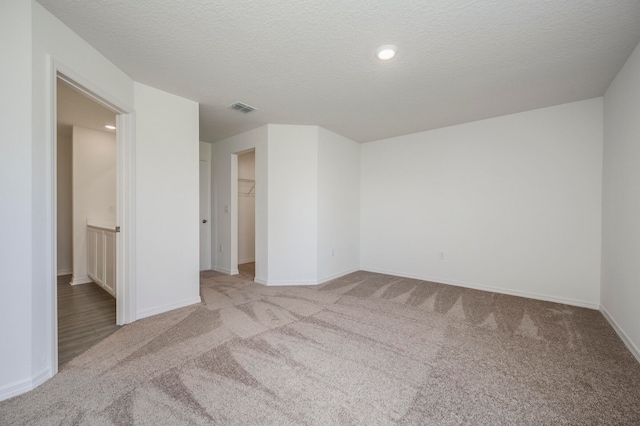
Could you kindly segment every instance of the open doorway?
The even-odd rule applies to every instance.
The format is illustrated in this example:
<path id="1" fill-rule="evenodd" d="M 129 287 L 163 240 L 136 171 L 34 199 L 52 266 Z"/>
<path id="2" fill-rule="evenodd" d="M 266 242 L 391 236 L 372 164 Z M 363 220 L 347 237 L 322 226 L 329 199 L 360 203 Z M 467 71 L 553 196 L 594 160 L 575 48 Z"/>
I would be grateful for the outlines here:
<path id="1" fill-rule="evenodd" d="M 112 220 L 94 225 L 118 225 L 112 227 L 113 236 L 94 236 L 113 256 L 100 264 L 91 262 L 88 247 L 80 247 L 88 255 L 84 260 L 87 272 L 86 276 L 92 281 L 99 280 L 115 294 L 115 322 L 113 318 L 114 297 L 102 291 L 102 296 L 110 299 L 109 328 L 135 321 L 135 256 L 134 232 L 135 228 L 134 202 L 135 198 L 135 165 L 134 161 L 135 143 L 133 128 L 133 109 L 56 60 L 52 60 L 52 77 L 50 81 L 51 103 L 47 113 L 51 120 L 51 150 L 47 155 L 50 160 L 51 184 L 47 192 L 50 203 L 50 221 L 48 225 L 51 258 L 50 292 L 46 295 L 50 303 L 50 363 L 52 375 L 57 373 L 59 364 L 64 358 L 59 359 L 59 337 L 58 280 L 69 290 L 71 281 L 82 282 L 83 273 L 74 271 L 73 248 L 75 244 L 71 233 L 71 246 L 69 246 L 69 229 L 73 230 L 73 216 L 69 218 L 68 211 L 73 209 L 73 189 L 67 189 L 67 201 L 60 208 L 67 211 L 60 220 L 66 221 L 65 236 L 59 236 L 58 216 L 63 213 L 59 212 L 58 185 L 58 168 L 66 166 L 71 167 L 71 182 L 73 182 L 73 138 L 58 137 L 58 115 L 63 114 L 58 109 L 58 96 L 64 96 L 67 89 L 84 101 L 88 100 L 107 110 L 112 124 L 116 125 L 115 146 L 110 147 L 111 156 L 115 153 L 115 168 L 110 175 L 115 177 L 115 198 L 107 202 L 104 207 Z M 58 139 L 60 143 L 64 158 L 59 158 Z M 59 249 L 58 238 L 67 239 L 59 243 L 66 248 Z M 67 176 L 60 178 L 69 183 L 69 172 L 67 168 Z M 86 290 L 86 285 L 76 285 L 78 289 Z M 72 205 L 70 209 L 67 202 L 70 197 Z M 91 237 L 87 237 L 87 245 L 91 244 Z M 59 255 L 65 257 L 58 262 Z M 103 130 L 105 123 L 99 123 Z M 80 322 L 89 323 L 86 318 Z"/>
<path id="2" fill-rule="evenodd" d="M 238 270 L 240 275 L 245 278 L 253 281 L 255 277 L 255 202 L 256 198 L 255 165 L 255 150 L 251 150 L 237 155 L 238 159 L 238 207 L 237 211 L 238 215 Z"/>
<path id="3" fill-rule="evenodd" d="M 81 92 L 65 81 L 57 78 L 56 123 L 57 130 L 56 159 L 57 168 L 56 179 L 57 216 L 56 225 L 58 356 L 59 367 L 114 332 L 118 327 L 116 323 L 115 247 L 116 229 L 116 167 L 117 163 L 116 114 Z"/>

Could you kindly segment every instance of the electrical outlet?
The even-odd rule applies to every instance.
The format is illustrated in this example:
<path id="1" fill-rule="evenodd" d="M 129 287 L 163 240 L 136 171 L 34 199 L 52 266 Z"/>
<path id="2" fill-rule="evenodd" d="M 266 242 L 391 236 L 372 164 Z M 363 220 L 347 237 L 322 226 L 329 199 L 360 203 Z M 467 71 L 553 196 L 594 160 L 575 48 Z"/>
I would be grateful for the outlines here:
<path id="1" fill-rule="evenodd" d="M 223 246 L 221 243 L 219 246 L 219 251 L 222 252 L 223 252 Z"/>
<path id="2" fill-rule="evenodd" d="M 331 252 L 331 256 L 334 257 L 335 255 L 335 251 L 332 247 Z"/>
<path id="3" fill-rule="evenodd" d="M 445 252 L 443 251 L 439 251 L 439 258 L 440 260 L 444 260 L 445 258 Z"/>

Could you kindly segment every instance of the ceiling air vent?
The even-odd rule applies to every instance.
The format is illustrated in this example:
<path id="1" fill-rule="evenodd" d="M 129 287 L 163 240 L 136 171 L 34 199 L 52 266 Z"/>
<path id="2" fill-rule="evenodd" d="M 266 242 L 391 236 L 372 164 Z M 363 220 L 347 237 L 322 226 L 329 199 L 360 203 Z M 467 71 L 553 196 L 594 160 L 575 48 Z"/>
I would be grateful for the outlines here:
<path id="1" fill-rule="evenodd" d="M 228 108 L 245 113 L 249 113 L 256 110 L 257 109 L 253 107 L 248 105 L 241 102 L 236 102 L 228 106 Z"/>

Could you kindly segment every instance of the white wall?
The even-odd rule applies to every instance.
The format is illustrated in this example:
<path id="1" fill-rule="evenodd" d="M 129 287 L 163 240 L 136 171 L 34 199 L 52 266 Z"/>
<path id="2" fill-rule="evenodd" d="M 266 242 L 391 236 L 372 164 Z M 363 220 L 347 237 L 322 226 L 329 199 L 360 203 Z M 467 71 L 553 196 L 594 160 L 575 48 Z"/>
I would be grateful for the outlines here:
<path id="1" fill-rule="evenodd" d="M 207 161 L 207 162 L 211 161 L 211 144 L 207 142 L 204 142 L 200 141 L 199 144 L 199 160 L 202 161 Z"/>
<path id="2" fill-rule="evenodd" d="M 135 82 L 134 86 L 136 115 L 136 206 L 137 318 L 141 318 L 200 301 L 199 288 L 199 143 L 198 119 L 199 108 L 197 103 Z"/>
<path id="3" fill-rule="evenodd" d="M 32 138 L 31 120 L 32 108 L 31 87 L 32 83 L 31 22 L 31 4 L 22 0 L 3 0 L 0 4 L 0 53 L 4 59 L 0 71 L 0 147 L 0 220 L 5 224 L 0 241 L 0 343 L 0 400 L 30 389 L 33 385 L 32 344 L 32 320 L 33 308 L 31 300 L 33 291 L 32 266 L 32 166 L 31 162 Z"/>
<path id="4" fill-rule="evenodd" d="M 255 148 L 255 170 L 256 282 L 268 285 L 286 285 L 315 284 L 330 277 L 342 275 L 358 268 L 359 222 L 359 144 L 315 126 L 271 125 L 265 126 L 212 144 L 215 224 L 213 232 L 214 260 L 215 269 L 225 273 L 237 273 L 236 267 L 238 258 L 234 251 L 233 241 L 238 241 L 238 235 L 234 233 L 238 226 L 238 202 L 231 195 L 237 187 L 231 176 L 242 174 L 237 155 Z M 336 256 L 330 256 L 332 247 Z"/>
<path id="5" fill-rule="evenodd" d="M 55 170 L 54 165 L 55 146 L 54 142 L 55 126 L 53 95 L 56 83 L 52 70 L 52 60 L 56 61 L 96 87 L 101 88 L 101 94 L 124 105 L 133 105 L 133 81 L 123 72 L 36 2 L 31 1 L 31 15 L 26 22 L 20 22 L 21 29 L 10 38 L 15 44 L 24 28 L 31 28 L 31 37 L 24 38 L 31 41 L 31 61 L 28 67 L 22 68 L 21 75 L 27 75 L 30 69 L 32 74 L 29 89 L 21 89 L 12 99 L 30 96 L 33 105 L 30 118 L 32 139 L 23 141 L 29 145 L 29 167 L 15 160 L 13 165 L 21 171 L 14 174 L 14 179 L 23 182 L 20 174 L 28 170 L 31 201 L 29 206 L 31 225 L 31 232 L 22 235 L 23 242 L 11 248 L 21 252 L 27 238 L 31 239 L 29 253 L 23 261 L 29 262 L 27 272 L 20 267 L 22 277 L 30 275 L 28 284 L 32 287 L 31 300 L 27 303 L 13 301 L 23 312 L 31 312 L 31 333 L 24 334 L 21 338 L 31 342 L 31 354 L 22 353 L 18 345 L 6 343 L 16 355 L 31 362 L 31 375 L 23 376 L 31 388 L 47 379 L 55 370 L 53 351 L 54 324 L 52 324 L 57 265 L 54 261 L 55 246 L 53 238 L 55 228 L 54 199 Z M 16 371 L 10 362 L 6 369 Z M 13 85 L 19 84 L 14 78 Z"/>
<path id="6" fill-rule="evenodd" d="M 237 274 L 238 253 L 237 248 L 237 198 L 232 197 L 233 184 L 237 188 L 237 154 L 255 149 L 255 172 L 256 188 L 255 209 L 256 221 L 255 226 L 256 274 L 255 278 L 257 282 L 266 282 L 268 271 L 267 240 L 267 148 L 268 126 L 263 126 L 212 144 L 212 165 L 213 195 L 212 208 L 214 225 L 212 228 L 213 268 L 218 271 L 229 274 Z M 236 181 L 231 180 L 234 172 Z M 224 210 L 228 205 L 228 211 Z"/>
<path id="7" fill-rule="evenodd" d="M 315 284 L 317 282 L 318 194 L 318 127 L 310 126 L 268 125 L 268 235 L 269 269 L 268 285 L 279 285 Z"/>
<path id="8" fill-rule="evenodd" d="M 0 256 L 2 260 L 0 280 L 3 284 L 2 307 L 0 363 L 4 366 L 0 371 L 0 399 L 31 389 L 51 376 L 54 370 L 52 309 L 57 266 L 54 260 L 55 246 L 52 232 L 55 228 L 55 213 L 52 209 L 55 183 L 53 100 L 51 96 L 55 86 L 50 60 L 54 59 L 79 73 L 109 94 L 125 103 L 132 100 L 132 80 L 35 2 L 8 0 L 0 3 L 0 47 L 3 55 L 12 59 L 2 66 L 2 123 L 3 142 L 0 168 L 3 174 L 2 185 L 2 221 L 12 224 L 3 233 Z"/>
<path id="9" fill-rule="evenodd" d="M 72 142 L 71 138 L 58 134 L 57 139 L 57 177 L 56 181 L 57 195 L 57 224 L 56 228 L 57 234 L 57 275 L 64 275 L 71 274 L 73 265 L 72 250 L 72 237 L 73 235 L 72 224 Z"/>
<path id="10" fill-rule="evenodd" d="M 73 262 L 73 275 L 71 283 L 75 285 L 93 282 L 88 276 L 87 261 L 87 224 L 90 219 L 94 223 L 115 225 L 116 185 L 116 138 L 114 132 L 98 131 L 73 125 L 72 148 L 72 180 Z"/>
<path id="11" fill-rule="evenodd" d="M 532 294 L 546 294 L 561 299 L 597 303 L 599 288 L 592 275 L 599 275 L 599 244 L 594 244 L 594 232 L 600 233 L 599 206 L 592 192 L 600 190 L 595 135 L 601 134 L 598 100 L 556 107 L 425 133 L 425 144 L 410 136 L 400 138 L 403 151 L 383 162 L 379 157 L 389 143 L 382 141 L 362 146 L 362 241 L 387 254 L 406 236 L 406 241 L 419 250 L 413 258 L 427 267 L 409 270 L 406 257 L 394 255 L 379 265 L 402 272 L 467 279 L 477 283 Z M 12 60 L 0 67 L 2 91 L 2 144 L 0 193 L 7 202 L 0 205 L 2 223 L 11 223 L 0 241 L 0 282 L 3 290 L 0 299 L 0 399 L 33 388 L 52 374 L 52 302 L 56 268 L 53 255 L 55 247 L 51 232 L 55 227 L 53 183 L 55 179 L 52 104 L 53 84 L 50 57 L 59 62 L 121 105 L 134 106 L 133 80 L 34 1 L 6 0 L 0 3 L 0 51 Z M 630 335 L 637 336 L 638 324 L 628 317 L 630 278 L 626 271 L 617 271 L 627 293 L 614 296 L 618 286 L 603 285 L 603 303 Z M 433 178 L 443 183 L 425 181 L 409 188 L 395 185 L 400 179 L 385 180 L 388 166 L 408 178 L 424 178 L 411 153 L 441 154 L 454 160 L 455 171 L 447 170 L 443 163 L 428 158 Z M 523 217 L 517 222 L 498 223 L 506 212 L 490 207 L 475 215 L 451 209 L 456 205 L 455 194 L 442 189 L 454 188 L 473 201 L 473 206 L 502 206 Z M 409 210 L 397 208 L 393 202 L 414 197 L 416 187 L 424 192 L 427 187 L 445 206 L 427 211 L 421 203 L 409 203 Z M 266 215 L 258 211 L 267 204 L 257 199 L 257 238 L 256 257 L 266 259 Z M 266 187 L 257 191 L 267 197 L 266 151 L 256 148 L 257 181 Z M 157 108 L 136 103 L 136 111 L 149 123 L 167 119 L 161 114 L 151 119 Z M 155 289 L 148 281 L 137 297 L 150 307 Z M 158 259 L 148 257 L 137 265 L 142 277 L 159 264 Z M 392 224 L 390 232 L 377 233 L 371 223 L 375 215 Z M 376 250 L 361 253 L 362 265 L 375 266 L 380 253 Z M 530 209 L 507 202 L 498 195 L 514 188 L 514 198 Z M 136 189 L 157 194 L 157 186 L 148 180 Z M 138 211 L 137 218 L 141 223 L 158 213 L 144 206 L 145 216 Z M 448 254 L 441 266 L 432 259 L 441 248 Z M 447 225 L 473 225 L 471 239 L 464 234 L 465 227 L 447 229 Z M 500 162 L 475 145 L 488 149 L 501 148 L 492 154 L 512 162 Z M 257 265 L 256 277 L 267 277 L 267 265 Z M 476 175 L 480 176 L 479 195 L 470 190 Z M 477 172 L 456 173 L 462 165 L 477 167 Z M 197 255 L 185 275 L 197 274 Z M 139 155 L 154 154 L 148 140 Z M 442 142 L 450 137 L 462 141 L 442 148 Z M 412 235 L 404 224 L 405 219 L 418 226 Z M 478 154 L 480 160 L 469 159 L 462 147 Z M 371 165 L 380 164 L 382 177 L 377 179 Z M 379 187 L 384 197 L 376 202 L 373 187 Z M 606 242 L 603 271 L 610 267 Z M 610 91 L 606 104 L 622 96 Z M 380 207 L 380 211 L 365 212 L 364 206 Z M 629 81 L 628 73 L 621 73 L 617 81 Z M 609 219 L 605 219 L 605 238 L 609 238 Z M 482 232 L 482 225 L 487 225 L 498 233 Z M 505 143 L 506 139 L 517 140 L 516 149 Z M 413 165 L 406 174 L 398 163 Z M 632 243 L 614 242 L 622 248 L 632 247 Z M 608 113 L 608 132 L 615 127 Z M 451 273 L 456 262 L 460 268 L 458 274 Z M 485 192 L 486 182 L 497 185 Z M 159 165 L 159 169 L 166 169 L 166 157 Z M 445 212 L 454 220 L 441 220 Z M 475 256 L 488 264 L 469 260 Z M 151 168 L 148 159 L 142 159 L 145 167 Z M 151 246 L 156 240 L 146 240 L 143 244 Z M 415 239 L 415 233 L 429 238 Z M 515 233 L 506 235 L 510 225 Z M 186 229 L 188 236 L 198 231 Z M 521 156 L 532 157 L 525 163 Z M 486 273 L 497 270 L 498 276 Z M 189 166 L 196 173 L 195 163 Z M 467 241 L 479 242 L 477 247 Z"/>
<path id="12" fill-rule="evenodd" d="M 254 180 L 253 184 L 246 182 L 242 183 L 238 183 L 239 190 L 238 207 L 238 263 L 240 264 L 255 261 L 255 187 L 251 188 L 255 183 L 255 151 L 251 151 L 238 155 L 238 178 L 243 179 Z"/>
<path id="13" fill-rule="evenodd" d="M 34 1 L 8 0 L 0 3 L 0 48 L 3 55 L 12 59 L 0 68 L 2 79 L 2 144 L 0 193 L 7 202 L 0 205 L 1 220 L 12 225 L 4 231 L 0 244 L 0 282 L 2 286 L 0 301 L 0 364 L 0 400 L 30 390 L 50 377 L 55 370 L 53 310 L 56 280 L 54 192 L 56 175 L 55 164 L 55 127 L 53 94 L 55 86 L 52 61 L 83 84 L 126 111 L 133 112 L 134 98 L 133 81 L 124 73 L 57 19 Z M 189 105 L 188 117 L 180 114 L 182 102 L 162 96 L 158 105 L 149 105 L 148 96 L 141 95 L 135 111 L 142 117 L 143 129 L 137 135 L 146 146 L 138 152 L 144 156 L 154 151 L 147 139 L 151 122 L 160 123 L 168 138 L 179 127 L 181 138 L 194 139 L 192 162 L 186 168 L 183 155 L 177 155 L 179 182 L 197 175 L 197 160 L 198 108 L 196 103 L 182 100 Z M 194 249 L 189 245 L 182 249 L 187 252 L 194 250 L 193 267 L 179 260 L 176 267 L 188 268 L 188 273 L 172 275 L 195 275 L 196 280 L 180 280 L 178 293 L 197 293 L 197 201 L 194 201 L 194 231 L 186 226 L 185 234 L 196 242 Z M 155 289 L 146 280 L 137 295 L 145 308 L 155 301 L 161 303 L 168 294 L 161 291 L 162 296 L 156 299 Z M 159 263 L 158 259 L 142 256 L 144 261 L 137 261 L 138 271 L 146 279 Z M 186 198 L 197 200 L 197 177 L 193 186 L 173 190 L 173 195 L 184 190 Z M 140 223 L 166 215 L 150 212 L 142 202 L 143 214 L 137 214 Z M 157 194 L 157 185 L 146 186 L 144 176 L 139 195 Z M 143 246 L 159 246 L 163 238 L 145 238 Z M 165 107 L 177 113 L 171 115 L 172 124 L 165 126 L 168 117 L 162 113 Z M 169 174 L 173 169 L 161 160 L 157 167 Z M 142 158 L 143 170 L 151 160 Z M 167 145 L 163 135 L 160 147 Z M 177 243 L 185 243 L 179 237 Z M 170 308 L 165 305 L 156 309 Z"/>
<path id="14" fill-rule="evenodd" d="M 362 145 L 361 244 L 361 268 L 365 269 L 597 308 L 599 304 L 602 143 L 602 98 L 557 106 L 369 143 Z M 444 259 L 439 259 L 439 251 L 444 251 Z"/>
<path id="15" fill-rule="evenodd" d="M 614 325 L 636 357 L 640 361 L 640 317 L 638 308 L 640 299 L 640 125 L 640 46 L 636 48 L 607 91 L 604 97 L 604 135 L 602 261 L 601 296 L 602 310 Z"/>
<path id="16" fill-rule="evenodd" d="M 360 262 L 360 144 L 319 127 L 318 136 L 318 242 L 317 265 L 318 283 L 358 270 Z"/>

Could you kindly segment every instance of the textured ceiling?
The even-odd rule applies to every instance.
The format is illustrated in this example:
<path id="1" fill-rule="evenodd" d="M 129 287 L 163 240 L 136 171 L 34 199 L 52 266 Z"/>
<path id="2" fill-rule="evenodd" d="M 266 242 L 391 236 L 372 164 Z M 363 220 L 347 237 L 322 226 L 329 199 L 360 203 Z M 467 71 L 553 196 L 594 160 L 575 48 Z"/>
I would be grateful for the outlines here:
<path id="1" fill-rule="evenodd" d="M 640 39 L 640 0 L 631 0 L 291 0 L 137 0 L 133 1 L 37 0 L 136 81 L 200 102 L 200 140 L 212 142 L 269 123 L 318 125 L 360 142 L 368 141 L 589 98 L 602 95 Z M 399 46 L 397 58 L 384 63 L 373 57 L 377 46 L 390 43 Z M 225 108 L 237 100 L 260 109 L 247 115 Z"/>

